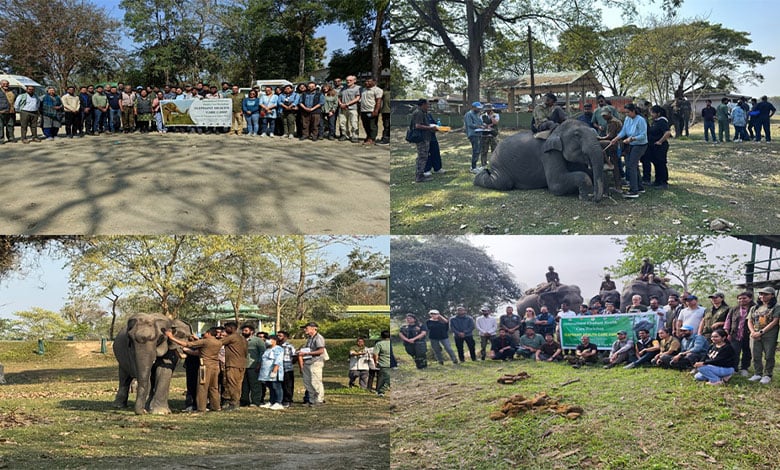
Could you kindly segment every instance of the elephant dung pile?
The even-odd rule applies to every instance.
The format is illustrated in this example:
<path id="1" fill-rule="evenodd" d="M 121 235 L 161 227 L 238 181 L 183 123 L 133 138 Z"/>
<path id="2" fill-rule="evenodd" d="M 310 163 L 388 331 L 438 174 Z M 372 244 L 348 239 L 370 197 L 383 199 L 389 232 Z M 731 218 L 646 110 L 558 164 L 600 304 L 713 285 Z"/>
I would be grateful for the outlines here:
<path id="1" fill-rule="evenodd" d="M 500 410 L 492 413 L 489 416 L 491 420 L 501 420 L 510 417 L 515 417 L 520 414 L 525 412 L 537 410 L 547 410 L 565 417 L 569 419 L 577 419 L 584 411 L 581 407 L 574 405 L 561 404 L 555 399 L 550 397 L 544 392 L 528 399 L 519 394 L 514 395 L 505 401 Z"/>
<path id="2" fill-rule="evenodd" d="M 501 376 L 497 381 L 500 384 L 513 384 L 521 380 L 527 379 L 531 376 L 526 372 L 522 371 L 516 374 L 506 374 Z"/>

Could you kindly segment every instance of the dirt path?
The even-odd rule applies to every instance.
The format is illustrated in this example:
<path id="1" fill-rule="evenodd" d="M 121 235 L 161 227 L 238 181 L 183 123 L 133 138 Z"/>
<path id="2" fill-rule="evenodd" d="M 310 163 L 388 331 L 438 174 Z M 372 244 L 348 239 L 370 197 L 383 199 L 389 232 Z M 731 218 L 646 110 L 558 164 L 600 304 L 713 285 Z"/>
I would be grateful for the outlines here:
<path id="1" fill-rule="evenodd" d="M 294 233 L 312 234 L 333 233 L 380 234 L 389 232 L 389 148 L 329 141 L 316 142 L 243 136 L 174 134 L 160 135 L 131 134 L 54 140 L 24 145 L 20 143 L 0 145 L 0 221 L 5 233 L 36 234 L 73 233 L 84 234 L 247 233 L 287 234 Z"/>

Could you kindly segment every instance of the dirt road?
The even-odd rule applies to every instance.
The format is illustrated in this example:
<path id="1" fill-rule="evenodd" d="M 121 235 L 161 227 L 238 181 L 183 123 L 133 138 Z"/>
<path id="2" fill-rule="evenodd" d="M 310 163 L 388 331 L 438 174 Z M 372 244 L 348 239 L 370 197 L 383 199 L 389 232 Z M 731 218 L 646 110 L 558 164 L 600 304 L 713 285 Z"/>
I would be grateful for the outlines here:
<path id="1" fill-rule="evenodd" d="M 314 142 L 262 137 L 182 134 L 151 135 L 129 134 L 54 140 L 24 145 L 20 143 L 0 145 L 0 226 L 5 234 L 162 234 L 201 233 L 238 234 L 255 233 L 278 234 L 383 234 L 389 232 L 389 148 L 331 141 Z"/>

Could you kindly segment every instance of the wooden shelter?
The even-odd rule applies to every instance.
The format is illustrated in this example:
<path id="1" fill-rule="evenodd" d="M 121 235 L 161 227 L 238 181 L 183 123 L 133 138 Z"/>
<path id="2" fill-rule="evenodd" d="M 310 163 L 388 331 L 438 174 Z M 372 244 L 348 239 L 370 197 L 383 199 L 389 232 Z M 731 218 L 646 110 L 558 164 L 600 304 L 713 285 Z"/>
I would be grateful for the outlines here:
<path id="1" fill-rule="evenodd" d="M 570 103 L 570 94 L 579 94 L 579 101 L 584 100 L 586 93 L 591 92 L 598 95 L 604 88 L 592 71 L 588 70 L 573 71 L 537 74 L 534 75 L 534 95 L 541 95 L 549 92 L 559 95 L 565 95 L 564 103 Z M 516 79 L 494 81 L 495 85 L 507 93 L 508 108 L 514 111 L 518 95 L 532 95 L 531 79 L 530 75 L 524 75 Z"/>
<path id="2" fill-rule="evenodd" d="M 738 239 L 750 242 L 752 246 L 751 259 L 745 264 L 746 268 L 745 273 L 745 282 L 738 285 L 740 287 L 751 291 L 765 287 L 772 287 L 776 289 L 780 289 L 780 256 L 777 255 L 780 250 L 780 236 L 776 235 L 735 235 L 734 237 Z M 766 259 L 757 259 L 757 246 L 764 246 L 769 247 L 769 257 Z"/>

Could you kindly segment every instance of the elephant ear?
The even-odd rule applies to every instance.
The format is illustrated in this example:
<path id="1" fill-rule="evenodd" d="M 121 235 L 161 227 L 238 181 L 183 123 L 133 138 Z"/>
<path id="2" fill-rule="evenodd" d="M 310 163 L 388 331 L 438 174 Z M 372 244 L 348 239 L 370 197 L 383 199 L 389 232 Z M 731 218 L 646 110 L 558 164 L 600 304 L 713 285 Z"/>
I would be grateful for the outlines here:
<path id="1" fill-rule="evenodd" d="M 172 325 L 172 329 L 175 337 L 179 339 L 186 340 L 192 333 L 192 329 L 190 325 L 180 320 L 175 320 Z"/>
<path id="2" fill-rule="evenodd" d="M 542 145 L 542 151 L 546 153 L 553 151 L 557 151 L 562 152 L 562 142 L 560 137 L 557 133 L 553 132 L 544 142 Z"/>
<path id="3" fill-rule="evenodd" d="M 166 319 L 159 319 L 154 322 L 158 334 L 157 338 L 156 349 L 157 357 L 161 357 L 168 353 L 169 348 L 168 341 L 162 330 L 165 329 L 172 330 L 172 324 L 170 320 Z"/>

